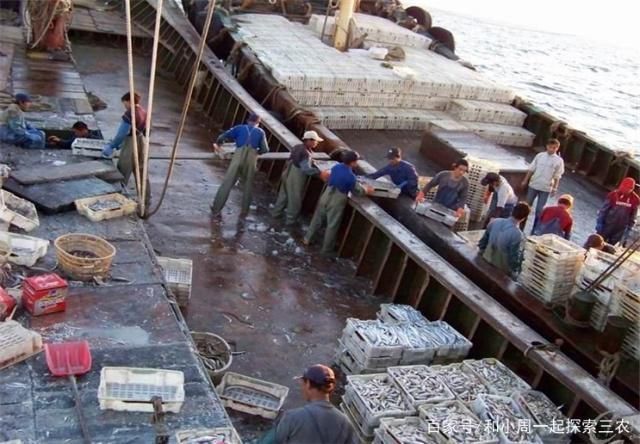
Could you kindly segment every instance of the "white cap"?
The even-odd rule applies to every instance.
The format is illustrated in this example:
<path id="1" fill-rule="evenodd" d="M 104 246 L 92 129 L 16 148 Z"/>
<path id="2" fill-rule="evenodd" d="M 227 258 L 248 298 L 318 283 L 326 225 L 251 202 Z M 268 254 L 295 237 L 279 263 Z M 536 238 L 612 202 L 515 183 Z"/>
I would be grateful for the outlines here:
<path id="1" fill-rule="evenodd" d="M 302 139 L 305 140 L 314 140 L 318 142 L 321 142 L 325 139 L 320 138 L 316 131 L 306 131 L 303 136 Z"/>

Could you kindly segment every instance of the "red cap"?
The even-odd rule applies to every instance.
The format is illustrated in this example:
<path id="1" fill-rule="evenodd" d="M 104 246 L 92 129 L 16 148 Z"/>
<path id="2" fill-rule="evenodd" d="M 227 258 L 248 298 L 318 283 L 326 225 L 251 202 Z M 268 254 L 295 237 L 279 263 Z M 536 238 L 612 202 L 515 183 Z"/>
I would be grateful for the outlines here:
<path id="1" fill-rule="evenodd" d="M 618 189 L 618 191 L 627 193 L 628 192 L 632 191 L 635 189 L 636 183 L 634 179 L 629 177 L 625 177 L 620 183 Z"/>

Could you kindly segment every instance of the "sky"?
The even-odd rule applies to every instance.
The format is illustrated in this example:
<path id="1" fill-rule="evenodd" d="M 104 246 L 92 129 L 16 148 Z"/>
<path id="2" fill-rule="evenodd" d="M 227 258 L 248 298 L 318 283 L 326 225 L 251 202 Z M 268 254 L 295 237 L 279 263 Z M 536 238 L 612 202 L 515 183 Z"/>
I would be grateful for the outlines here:
<path id="1" fill-rule="evenodd" d="M 627 46 L 634 46 L 640 49 L 640 27 L 637 23 L 640 15 L 640 2 L 636 0 L 609 0 L 605 2 L 584 0 L 531 0 L 527 1 L 517 0 L 400 0 L 405 7 L 413 4 L 420 5 L 428 11 L 430 7 L 476 17 L 488 19 L 532 29 L 595 37 Z"/>

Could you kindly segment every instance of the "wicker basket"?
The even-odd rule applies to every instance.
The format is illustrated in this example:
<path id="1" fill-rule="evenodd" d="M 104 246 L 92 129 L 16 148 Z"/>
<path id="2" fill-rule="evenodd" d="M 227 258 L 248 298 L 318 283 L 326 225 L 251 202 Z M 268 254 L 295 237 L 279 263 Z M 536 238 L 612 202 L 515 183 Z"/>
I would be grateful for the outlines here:
<path id="1" fill-rule="evenodd" d="M 215 334 L 206 332 L 190 332 L 196 346 L 198 353 L 204 364 L 214 385 L 220 383 L 222 377 L 232 363 L 232 351 L 228 343 L 221 337 Z M 223 363 L 223 367 L 215 368 L 214 360 L 210 358 L 214 354 Z"/>
<path id="2" fill-rule="evenodd" d="M 102 238 L 93 235 L 85 234 L 73 233 L 58 237 L 54 243 L 58 261 L 63 271 L 72 279 L 84 281 L 89 281 L 96 277 L 105 278 L 108 274 L 111 266 L 112 260 L 115 255 L 116 251 L 115 247 Z M 76 254 L 85 253 L 91 255 L 91 257 L 83 257 Z"/>

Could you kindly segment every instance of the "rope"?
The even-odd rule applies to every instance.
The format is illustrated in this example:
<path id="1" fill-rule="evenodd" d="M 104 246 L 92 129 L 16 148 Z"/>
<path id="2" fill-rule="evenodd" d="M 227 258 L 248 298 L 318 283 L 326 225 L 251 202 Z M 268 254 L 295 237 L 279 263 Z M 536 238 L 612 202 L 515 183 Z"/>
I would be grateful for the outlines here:
<path id="1" fill-rule="evenodd" d="M 164 199 L 173 170 L 177 156 L 178 145 L 180 141 L 185 124 L 188 110 L 189 109 L 198 73 L 198 68 L 200 64 L 207 39 L 213 16 L 216 0 L 209 0 L 207 15 L 202 34 L 198 50 L 196 61 L 193 66 L 193 70 L 183 108 L 180 121 L 172 149 L 171 158 L 168 170 L 163 187 L 160 198 L 155 208 L 142 216 L 146 219 L 154 215 L 160 208 Z"/>
<path id="2" fill-rule="evenodd" d="M 264 98 L 261 102 L 261 105 L 265 105 L 269 99 L 273 96 L 275 99 L 275 93 L 281 90 L 283 90 L 286 88 L 282 85 L 277 84 L 279 85 L 274 86 Z M 273 105 L 273 104 L 274 103 L 270 104 Z"/>
<path id="3" fill-rule="evenodd" d="M 140 214 L 144 215 L 146 211 L 146 193 L 151 191 L 147 189 L 147 184 L 149 155 L 150 133 L 152 118 L 154 93 L 155 85 L 156 70 L 158 47 L 160 38 L 160 28 L 162 17 L 163 0 L 158 0 L 156 8 L 156 17 L 153 41 L 149 90 L 148 95 L 147 118 L 145 133 L 143 160 L 143 167 L 142 176 L 144 179 L 141 184 L 143 198 L 140 202 Z"/>
<path id="4" fill-rule="evenodd" d="M 597 377 L 602 383 L 608 387 L 611 381 L 614 377 L 617 372 L 618 368 L 620 364 L 620 353 L 615 353 L 613 354 L 605 354 L 599 365 L 599 372 Z"/>
<path id="5" fill-rule="evenodd" d="M 128 72 L 129 82 L 129 87 L 131 110 L 132 143 L 133 145 L 134 171 L 136 183 L 136 189 L 138 197 L 138 202 L 142 202 L 144 198 L 141 197 L 140 174 L 140 163 L 137 140 L 136 108 L 135 99 L 135 90 L 133 64 L 132 24 L 131 13 L 131 0 L 125 0 L 126 23 L 127 41 Z"/>

